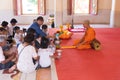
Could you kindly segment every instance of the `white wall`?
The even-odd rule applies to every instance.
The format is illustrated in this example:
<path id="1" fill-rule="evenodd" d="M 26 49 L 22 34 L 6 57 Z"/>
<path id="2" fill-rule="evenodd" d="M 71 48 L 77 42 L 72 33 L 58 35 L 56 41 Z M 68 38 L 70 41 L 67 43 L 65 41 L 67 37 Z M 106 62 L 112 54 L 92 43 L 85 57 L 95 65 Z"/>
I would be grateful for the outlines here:
<path id="1" fill-rule="evenodd" d="M 5 20 L 9 22 L 11 18 L 16 18 L 18 20 L 19 24 L 31 24 L 33 20 L 34 19 L 38 17 L 40 15 L 33 15 L 27 16 L 29 15 L 25 16 L 19 16 L 21 15 L 17 16 L 14 16 L 13 9 L 13 0 L 0 0 L 1 1 L 0 4 L 0 21 L 1 23 L 4 19 Z M 54 1 L 52 0 L 46 0 L 47 3 L 45 4 L 47 5 L 46 8 L 47 9 L 46 12 L 47 15 L 43 16 L 45 20 L 45 23 L 47 23 L 47 19 L 49 16 L 49 14 L 53 14 L 54 12 Z"/>
<path id="2" fill-rule="evenodd" d="M 98 15 L 74 15 L 74 22 L 77 23 L 82 23 L 83 20 L 88 19 L 93 23 L 108 23 L 110 22 L 110 18 L 111 4 L 112 0 L 98 0 Z M 38 17 L 40 15 L 22 16 L 14 16 L 13 13 L 13 3 L 12 1 L 14 0 L 0 0 L 1 1 L 0 4 L 0 22 L 4 20 L 9 21 L 10 21 L 11 18 L 16 18 L 18 20 L 19 24 L 31 24 L 34 18 Z M 62 11 L 60 12 L 55 12 L 58 16 L 59 14 L 62 15 L 62 20 L 61 20 L 63 24 L 70 23 L 71 21 L 71 16 L 67 15 L 67 0 L 62 0 Z M 45 16 L 43 16 L 45 20 L 45 23 L 47 23 L 47 19 L 49 15 L 49 14 L 53 14 L 54 12 L 55 7 L 54 4 L 54 0 L 46 0 L 47 3 L 46 4 L 47 11 Z M 59 1 L 57 0 L 56 0 L 56 4 L 57 2 L 59 5 Z M 58 18 L 59 20 L 59 15 Z"/>
<path id="3" fill-rule="evenodd" d="M 0 22 L 4 20 L 10 21 L 8 20 L 12 19 L 10 18 L 13 17 L 13 13 L 12 0 L 1 0 L 0 5 Z"/>

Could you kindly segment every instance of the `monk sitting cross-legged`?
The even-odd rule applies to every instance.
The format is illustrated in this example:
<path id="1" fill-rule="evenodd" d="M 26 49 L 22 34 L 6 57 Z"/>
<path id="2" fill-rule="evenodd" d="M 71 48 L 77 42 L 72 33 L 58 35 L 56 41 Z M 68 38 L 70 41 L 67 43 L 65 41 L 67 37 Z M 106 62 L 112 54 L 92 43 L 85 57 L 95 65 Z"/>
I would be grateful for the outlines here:
<path id="1" fill-rule="evenodd" d="M 73 45 L 76 46 L 77 49 L 87 49 L 91 48 L 90 44 L 93 39 L 95 39 L 95 32 L 93 28 L 89 26 L 91 25 L 90 24 L 89 20 L 85 20 L 87 21 L 84 21 L 83 25 L 86 30 L 84 36 L 83 35 L 82 39 L 75 40 Z"/>

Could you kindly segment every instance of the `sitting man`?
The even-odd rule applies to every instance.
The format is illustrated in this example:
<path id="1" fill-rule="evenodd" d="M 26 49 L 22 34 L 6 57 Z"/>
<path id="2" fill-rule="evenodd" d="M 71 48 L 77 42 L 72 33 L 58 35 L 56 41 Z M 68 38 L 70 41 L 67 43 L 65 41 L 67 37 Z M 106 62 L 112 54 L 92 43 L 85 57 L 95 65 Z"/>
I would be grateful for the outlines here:
<path id="1" fill-rule="evenodd" d="M 86 30 L 85 29 L 85 33 L 83 37 L 82 38 L 82 39 L 75 40 L 73 45 L 76 46 L 77 49 L 87 49 L 91 48 L 91 44 L 90 46 L 91 42 L 95 39 L 95 32 L 93 28 L 89 26 L 91 25 L 90 24 L 89 20 L 85 20 L 87 21 L 84 21 L 83 25 Z"/>

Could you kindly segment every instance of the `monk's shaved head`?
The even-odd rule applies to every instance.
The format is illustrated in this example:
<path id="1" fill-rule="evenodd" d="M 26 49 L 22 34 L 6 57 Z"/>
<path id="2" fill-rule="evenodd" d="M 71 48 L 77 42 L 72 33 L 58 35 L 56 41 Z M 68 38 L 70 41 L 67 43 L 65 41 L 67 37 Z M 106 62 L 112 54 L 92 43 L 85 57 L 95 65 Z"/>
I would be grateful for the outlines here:
<path id="1" fill-rule="evenodd" d="M 88 25 L 90 24 L 90 21 L 88 20 L 86 20 L 82 23 Z"/>

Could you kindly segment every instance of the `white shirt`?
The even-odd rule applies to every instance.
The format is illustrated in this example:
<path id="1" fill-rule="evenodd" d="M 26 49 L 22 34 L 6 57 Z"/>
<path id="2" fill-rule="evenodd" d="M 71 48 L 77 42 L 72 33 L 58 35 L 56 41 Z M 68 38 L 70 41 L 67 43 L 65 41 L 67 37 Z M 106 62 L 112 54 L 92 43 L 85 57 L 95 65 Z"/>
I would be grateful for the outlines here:
<path id="1" fill-rule="evenodd" d="M 21 38 L 22 34 L 20 33 L 17 34 L 16 32 L 14 38 L 16 42 L 16 44 L 20 44 L 21 42 Z"/>
<path id="2" fill-rule="evenodd" d="M 2 47 L 0 45 L 0 63 L 5 60 L 5 57 L 3 53 Z"/>
<path id="3" fill-rule="evenodd" d="M 39 57 L 40 55 L 39 63 L 41 67 L 47 67 L 51 65 L 51 60 L 50 56 L 54 55 L 53 54 L 53 53 L 50 48 L 45 49 L 41 49 L 41 47 L 38 52 Z"/>
<path id="4" fill-rule="evenodd" d="M 37 64 L 35 66 L 33 62 L 33 57 L 37 57 L 38 56 L 35 50 L 35 48 L 33 46 L 29 45 L 24 48 L 23 44 L 20 44 L 18 48 L 18 55 L 20 56 L 18 58 L 17 68 L 18 68 L 18 70 L 20 70 L 21 72 L 28 73 L 35 71 L 36 66 L 37 67 Z M 21 52 L 21 50 L 23 51 Z M 23 48 L 24 48 L 24 49 Z M 22 49 L 23 49 L 23 50 Z M 21 52 L 21 53 L 20 52 Z"/>
<path id="5" fill-rule="evenodd" d="M 10 35 L 13 35 L 13 30 L 15 26 L 10 25 L 9 27 L 9 31 Z"/>

